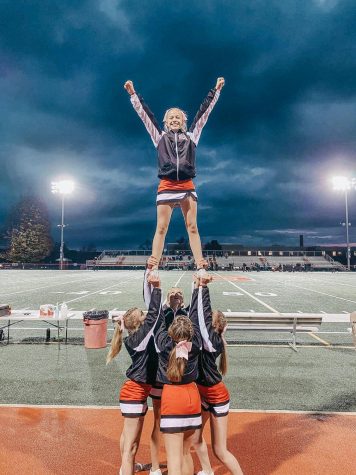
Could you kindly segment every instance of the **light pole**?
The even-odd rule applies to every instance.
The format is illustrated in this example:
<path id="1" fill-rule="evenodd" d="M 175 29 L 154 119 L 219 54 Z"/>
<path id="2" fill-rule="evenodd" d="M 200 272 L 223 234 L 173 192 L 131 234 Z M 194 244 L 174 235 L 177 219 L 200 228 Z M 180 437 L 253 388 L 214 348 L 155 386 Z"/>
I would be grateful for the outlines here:
<path id="1" fill-rule="evenodd" d="M 60 254 L 59 258 L 60 262 L 60 269 L 63 270 L 64 254 L 64 227 L 66 226 L 64 223 L 64 202 L 65 196 L 73 192 L 74 188 L 74 182 L 70 180 L 64 180 L 60 181 L 51 183 L 51 190 L 53 194 L 60 193 L 62 202 L 61 205 L 61 224 L 57 226 L 61 228 L 61 233 Z"/>
<path id="2" fill-rule="evenodd" d="M 346 232 L 346 242 L 347 264 L 347 269 L 350 270 L 350 256 L 351 254 L 349 240 L 349 228 L 352 224 L 349 222 L 348 199 L 348 191 L 352 189 L 352 188 L 356 189 L 356 179 L 354 178 L 350 179 L 346 177 L 342 176 L 337 176 L 332 178 L 333 185 L 333 189 L 343 191 L 345 195 L 345 223 L 341 224 L 345 224 Z"/>

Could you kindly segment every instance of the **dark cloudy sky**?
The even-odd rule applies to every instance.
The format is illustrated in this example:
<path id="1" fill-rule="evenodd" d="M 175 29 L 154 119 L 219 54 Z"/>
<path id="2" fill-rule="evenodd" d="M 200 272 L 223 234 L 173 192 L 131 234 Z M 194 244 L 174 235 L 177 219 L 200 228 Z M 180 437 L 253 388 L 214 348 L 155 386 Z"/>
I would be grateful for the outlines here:
<path id="1" fill-rule="evenodd" d="M 47 202 L 57 240 L 60 206 L 59 199 L 50 193 L 50 182 L 60 177 L 72 177 L 78 186 L 66 205 L 66 243 L 73 247 L 94 242 L 100 249 L 136 247 L 153 236 L 155 226 L 156 160 L 155 149 L 141 122 L 136 115 L 122 86 L 130 78 L 160 120 L 168 106 L 180 106 L 192 119 L 201 101 L 220 75 L 226 77 L 226 85 L 202 135 L 197 155 L 198 171 L 196 182 L 199 198 L 198 222 L 203 241 L 214 239 L 251 245 L 298 244 L 298 234 L 304 234 L 307 245 L 344 242 L 344 197 L 331 189 L 330 176 L 341 173 L 356 178 L 356 0 L 209 0 L 171 1 L 143 0 L 2 0 L 0 4 L 0 222 L 4 221 L 11 206 L 26 192 L 35 191 Z M 167 240 L 171 242 L 185 233 L 180 211 L 176 209 Z M 355 190 L 350 196 L 351 241 L 356 242 L 356 194 Z"/>

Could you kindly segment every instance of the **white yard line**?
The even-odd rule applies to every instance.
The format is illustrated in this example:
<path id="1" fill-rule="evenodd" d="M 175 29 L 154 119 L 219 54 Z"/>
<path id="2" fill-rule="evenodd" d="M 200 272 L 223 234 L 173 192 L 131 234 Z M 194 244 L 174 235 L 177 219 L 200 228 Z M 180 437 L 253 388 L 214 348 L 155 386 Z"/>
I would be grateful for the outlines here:
<path id="1" fill-rule="evenodd" d="M 183 273 L 174 285 L 174 287 L 177 287 L 180 281 L 183 277 L 185 275 L 186 271 L 183 272 Z"/>
<path id="2" fill-rule="evenodd" d="M 142 276 L 139 276 L 126 281 L 122 281 L 105 288 L 101 289 L 98 290 L 76 298 L 71 300 L 67 300 L 65 301 L 67 304 L 72 302 L 80 300 L 88 297 L 89 296 L 99 293 L 103 291 L 123 284 L 128 283 L 139 280 L 139 279 L 142 280 Z"/>
<path id="3" fill-rule="evenodd" d="M 311 288 L 306 288 L 301 286 L 295 285 L 288 283 L 287 282 L 286 286 L 291 286 L 289 287 L 297 288 L 311 292 L 323 295 L 337 299 L 349 302 L 354 303 L 356 304 L 356 301 L 353 300 L 340 297 L 334 295 L 319 291 L 310 289 Z M 322 312 L 320 313 L 324 313 L 326 312 Z"/>
<path id="4" fill-rule="evenodd" d="M 35 291 L 46 288 L 52 287 L 56 287 L 61 285 L 65 285 L 71 283 L 75 283 L 80 282 L 80 283 L 88 281 L 93 281 L 93 279 L 85 279 L 84 281 L 78 278 L 79 279 L 58 283 L 59 282 L 49 285 L 43 286 L 25 290 L 23 290 L 15 292 L 7 293 L 8 292 L 3 293 L 0 293 L 1 296 L 6 295 L 6 296 L 11 295 L 20 294 Z"/>
<path id="5" fill-rule="evenodd" d="M 245 290 L 223 276 L 222 275 L 215 272 L 213 273 L 216 275 L 217 275 L 224 280 L 228 282 L 233 286 L 241 291 L 250 297 L 273 312 L 279 314 L 280 312 L 264 302 Z"/>

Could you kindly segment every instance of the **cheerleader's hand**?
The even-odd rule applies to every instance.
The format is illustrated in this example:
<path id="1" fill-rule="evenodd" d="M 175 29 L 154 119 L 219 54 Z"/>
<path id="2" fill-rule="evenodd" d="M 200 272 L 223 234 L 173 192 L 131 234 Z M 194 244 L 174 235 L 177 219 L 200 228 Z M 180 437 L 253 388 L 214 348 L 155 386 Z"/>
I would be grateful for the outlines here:
<path id="1" fill-rule="evenodd" d="M 218 79 L 217 77 L 216 87 L 215 85 L 216 90 L 222 91 L 220 90 L 224 87 L 225 83 L 225 79 L 223 77 L 219 77 Z"/>
<path id="2" fill-rule="evenodd" d="M 152 256 L 150 256 L 147 261 L 147 265 L 148 269 L 158 268 L 158 259 L 156 257 Z"/>
<path id="3" fill-rule="evenodd" d="M 200 277 L 200 286 L 202 286 L 204 287 L 211 282 L 212 282 L 213 278 L 210 274 L 206 274 L 205 276 Z"/>
<path id="4" fill-rule="evenodd" d="M 134 86 L 132 81 L 130 80 L 129 80 L 125 82 L 124 87 L 128 93 L 128 94 L 133 95 L 135 92 Z"/>
<path id="5" fill-rule="evenodd" d="M 204 269 L 208 268 L 208 261 L 207 263 L 206 259 L 202 258 L 197 262 L 196 263 L 198 269 L 204 268 Z"/>
<path id="6" fill-rule="evenodd" d="M 148 275 L 147 280 L 147 282 L 153 286 L 155 288 L 160 288 L 161 284 L 159 277 L 156 273 L 151 273 L 153 274 Z"/>

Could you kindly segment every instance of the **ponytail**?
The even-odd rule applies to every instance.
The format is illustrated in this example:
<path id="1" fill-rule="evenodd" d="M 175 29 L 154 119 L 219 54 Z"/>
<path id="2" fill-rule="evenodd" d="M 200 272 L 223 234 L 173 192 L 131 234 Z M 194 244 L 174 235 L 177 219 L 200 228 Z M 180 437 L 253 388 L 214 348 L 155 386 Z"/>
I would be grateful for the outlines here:
<path id="1" fill-rule="evenodd" d="M 222 375 L 226 375 L 228 368 L 228 364 L 227 345 L 224 334 L 225 334 L 227 326 L 227 320 L 224 314 L 219 310 L 214 310 L 212 313 L 213 326 L 215 330 L 220 336 L 222 340 L 223 345 L 223 349 L 220 357 L 219 366 L 219 370 Z"/>
<path id="2" fill-rule="evenodd" d="M 174 346 L 170 353 L 166 373 L 168 380 L 174 383 L 180 383 L 185 372 L 189 353 L 192 347 L 192 343 L 191 343 L 194 333 L 192 322 L 187 316 L 176 316 L 174 319 L 168 330 L 168 334 L 172 339 Z"/>
<path id="3" fill-rule="evenodd" d="M 140 318 L 144 313 L 136 307 L 132 307 L 124 315 L 118 316 L 115 325 L 115 329 L 111 343 L 111 347 L 107 356 L 106 360 L 106 364 L 110 363 L 115 356 L 120 352 L 122 346 L 123 336 L 123 332 L 125 328 L 129 334 L 135 332 L 139 328 L 142 323 Z"/>
<path id="4" fill-rule="evenodd" d="M 226 342 L 224 338 L 223 339 L 223 350 L 220 356 L 219 365 L 219 370 L 220 372 L 223 376 L 226 375 L 228 368 L 228 357 L 227 353 Z"/>
<path id="5" fill-rule="evenodd" d="M 120 352 L 122 345 L 122 339 L 123 332 L 120 324 L 116 322 L 115 326 L 115 330 L 111 342 L 111 347 L 107 356 L 106 360 L 106 364 L 110 363 L 115 356 Z"/>
<path id="6" fill-rule="evenodd" d="M 166 375 L 167 375 L 168 380 L 174 383 L 178 383 L 181 382 L 183 376 L 186 368 L 187 360 L 181 357 L 177 358 L 176 353 L 176 346 L 174 346 L 170 353 L 168 362 Z"/>

